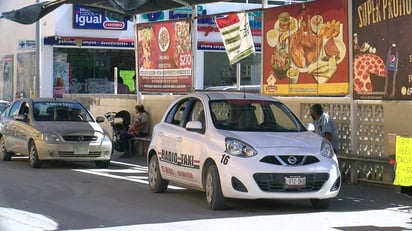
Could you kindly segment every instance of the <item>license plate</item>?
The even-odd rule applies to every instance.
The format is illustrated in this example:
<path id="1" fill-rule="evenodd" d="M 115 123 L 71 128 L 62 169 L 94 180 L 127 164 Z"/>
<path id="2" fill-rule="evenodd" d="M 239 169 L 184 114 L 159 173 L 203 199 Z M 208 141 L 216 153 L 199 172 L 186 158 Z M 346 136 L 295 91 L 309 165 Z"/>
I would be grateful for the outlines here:
<path id="1" fill-rule="evenodd" d="M 89 154 L 89 147 L 87 146 L 76 146 L 74 152 L 74 154 Z"/>
<path id="2" fill-rule="evenodd" d="M 289 187 L 302 187 L 306 185 L 306 177 L 304 176 L 288 176 L 290 177 L 285 177 L 285 185 Z"/>

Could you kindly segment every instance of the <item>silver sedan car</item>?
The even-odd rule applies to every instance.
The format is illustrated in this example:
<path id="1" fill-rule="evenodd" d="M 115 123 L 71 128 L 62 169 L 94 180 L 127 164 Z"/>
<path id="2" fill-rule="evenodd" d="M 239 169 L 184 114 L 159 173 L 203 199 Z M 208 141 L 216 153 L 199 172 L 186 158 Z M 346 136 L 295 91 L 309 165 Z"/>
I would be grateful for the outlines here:
<path id="1" fill-rule="evenodd" d="M 1 119 L 0 142 L 0 159 L 4 161 L 10 161 L 13 155 L 19 155 L 28 156 L 30 166 L 36 168 L 41 167 L 42 162 L 49 160 L 76 161 L 94 161 L 97 167 L 102 168 L 108 167 L 110 163 L 112 151 L 112 143 L 110 137 L 102 128 L 99 124 L 104 121 L 104 117 L 98 117 L 94 118 L 91 114 L 82 104 L 77 101 L 69 99 L 41 98 L 24 98 L 14 101 L 13 103 L 3 115 Z"/>

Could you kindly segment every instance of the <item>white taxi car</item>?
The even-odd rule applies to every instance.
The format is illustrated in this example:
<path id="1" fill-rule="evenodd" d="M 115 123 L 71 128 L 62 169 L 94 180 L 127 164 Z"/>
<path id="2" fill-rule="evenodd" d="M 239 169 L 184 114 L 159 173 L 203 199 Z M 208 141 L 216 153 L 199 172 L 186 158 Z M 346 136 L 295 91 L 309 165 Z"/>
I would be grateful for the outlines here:
<path id="1" fill-rule="evenodd" d="M 341 186 L 341 177 L 336 156 L 329 142 L 306 128 L 287 106 L 273 98 L 256 94 L 228 92 L 197 92 L 178 98 L 167 110 L 160 123 L 155 125 L 147 156 L 149 184 L 150 189 L 157 193 L 165 192 L 170 182 L 177 185 L 206 192 L 206 199 L 210 209 L 225 209 L 225 198 L 256 199 L 310 199 L 314 208 L 328 208 L 329 199 L 337 196 Z"/>

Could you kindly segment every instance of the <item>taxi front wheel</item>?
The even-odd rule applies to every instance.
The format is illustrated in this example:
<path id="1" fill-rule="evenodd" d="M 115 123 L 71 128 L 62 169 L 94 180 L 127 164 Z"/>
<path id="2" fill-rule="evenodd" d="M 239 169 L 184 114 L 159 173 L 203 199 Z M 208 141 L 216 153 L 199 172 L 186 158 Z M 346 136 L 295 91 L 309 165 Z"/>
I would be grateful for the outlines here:
<path id="1" fill-rule="evenodd" d="M 211 164 L 208 168 L 207 170 L 205 187 L 207 203 L 208 203 L 210 209 L 215 210 L 221 210 L 226 208 L 225 203 L 225 199 L 222 192 L 221 187 L 219 176 L 217 168 L 214 164 Z"/>

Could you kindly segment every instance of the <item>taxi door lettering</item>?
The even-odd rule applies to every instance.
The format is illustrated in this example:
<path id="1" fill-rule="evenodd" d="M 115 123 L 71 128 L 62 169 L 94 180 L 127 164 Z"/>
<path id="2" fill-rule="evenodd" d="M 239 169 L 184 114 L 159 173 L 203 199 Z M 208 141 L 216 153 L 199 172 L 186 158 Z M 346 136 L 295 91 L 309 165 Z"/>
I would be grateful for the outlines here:
<path id="1" fill-rule="evenodd" d="M 186 166 L 194 166 L 194 156 L 191 155 L 181 154 L 181 165 Z"/>

